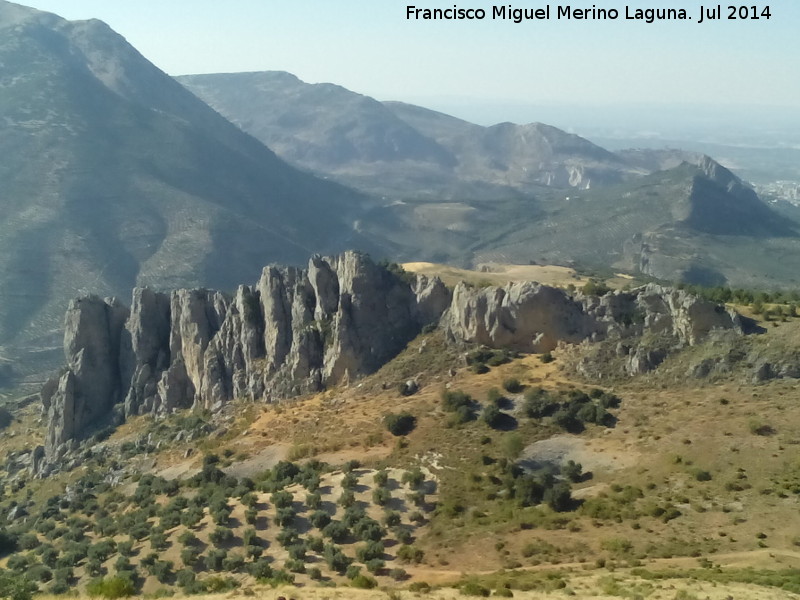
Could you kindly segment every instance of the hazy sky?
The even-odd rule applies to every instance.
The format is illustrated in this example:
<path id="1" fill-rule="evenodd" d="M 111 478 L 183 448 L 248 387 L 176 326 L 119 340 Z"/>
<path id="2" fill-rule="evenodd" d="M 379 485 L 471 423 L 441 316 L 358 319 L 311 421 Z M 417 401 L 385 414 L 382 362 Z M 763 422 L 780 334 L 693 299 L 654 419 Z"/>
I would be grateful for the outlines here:
<path id="1" fill-rule="evenodd" d="M 96 18 L 104 20 L 162 69 L 171 74 L 273 70 L 288 70 L 308 82 L 329 81 L 383 99 L 419 101 L 425 98 L 469 98 L 493 102 L 601 104 L 623 102 L 779 105 L 800 108 L 800 0 L 770 0 L 772 19 L 696 23 L 705 0 L 628 0 L 631 8 L 654 6 L 685 8 L 694 21 L 645 23 L 624 20 L 624 2 L 595 0 L 596 7 L 623 9 L 622 19 L 614 22 L 586 21 L 503 22 L 499 21 L 407 21 L 406 4 L 392 0 L 103 0 L 30 0 L 27 4 L 71 19 Z M 491 2 L 470 0 L 457 6 L 491 10 Z M 416 7 L 452 7 L 454 2 L 417 2 Z M 545 7 L 548 3 L 520 0 L 515 8 Z M 591 7 L 593 2 L 577 1 L 572 6 Z"/>

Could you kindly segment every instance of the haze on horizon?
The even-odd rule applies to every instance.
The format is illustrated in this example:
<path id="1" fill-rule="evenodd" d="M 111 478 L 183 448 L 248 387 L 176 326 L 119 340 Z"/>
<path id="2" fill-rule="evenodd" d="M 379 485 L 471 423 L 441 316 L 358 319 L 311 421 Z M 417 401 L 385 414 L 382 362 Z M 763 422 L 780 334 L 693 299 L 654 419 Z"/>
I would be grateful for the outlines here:
<path id="1" fill-rule="evenodd" d="M 750 118 L 762 130 L 773 120 L 798 122 L 800 107 L 800 42 L 796 34 L 800 19 L 800 4 L 791 0 L 771 1 L 772 19 L 753 21 L 635 23 L 631 21 L 522 22 L 406 21 L 405 3 L 362 0 L 302 0 L 291 3 L 233 0 L 222 4 L 205 0 L 110 2 L 103 0 L 32 0 L 22 3 L 72 19 L 99 18 L 107 23 L 168 74 L 284 70 L 308 82 L 332 82 L 382 100 L 398 100 L 421 104 L 481 123 L 539 120 L 574 129 L 583 130 L 592 119 L 608 119 L 610 130 L 632 118 L 629 132 L 665 125 L 676 115 L 702 121 Z M 685 0 L 668 6 L 686 8 L 690 15 L 697 13 L 704 0 Z M 417 6 L 450 8 L 457 2 L 433 0 Z M 624 9 L 624 1 L 594 2 L 599 7 Z M 457 6 L 490 8 L 492 3 L 469 0 Z M 642 0 L 629 0 L 632 8 L 654 6 Z M 523 5 L 528 8 L 547 5 L 543 2 Z M 667 108 L 663 116 L 649 114 Z"/>

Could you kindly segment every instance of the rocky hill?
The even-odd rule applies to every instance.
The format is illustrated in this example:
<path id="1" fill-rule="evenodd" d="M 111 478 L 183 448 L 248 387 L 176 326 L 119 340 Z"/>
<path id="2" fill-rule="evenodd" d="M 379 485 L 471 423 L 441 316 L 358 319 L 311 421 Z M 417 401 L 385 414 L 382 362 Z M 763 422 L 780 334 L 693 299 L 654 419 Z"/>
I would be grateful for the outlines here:
<path id="1" fill-rule="evenodd" d="M 4 359 L 13 359 L 57 346 L 64 303 L 76 295 L 90 293 L 127 297 L 135 284 L 169 288 L 204 284 L 227 288 L 255 276 L 267 261 L 302 262 L 314 251 L 339 251 L 353 245 L 351 219 L 363 200 L 359 194 L 293 169 L 255 139 L 234 126 L 144 58 L 120 36 L 99 20 L 72 22 L 2 0 L 0 6 L 0 155 L 0 348 Z"/>
<path id="2" fill-rule="evenodd" d="M 46 383 L 41 395 L 49 425 L 44 450 L 51 464 L 100 426 L 139 414 L 165 415 L 187 407 L 218 412 L 235 398 L 268 401 L 317 391 L 373 373 L 403 350 L 425 325 L 441 325 L 453 344 L 475 344 L 524 352 L 546 352 L 560 344 L 613 339 L 624 340 L 634 374 L 651 369 L 667 355 L 640 357 L 639 340 L 644 334 L 669 338 L 674 349 L 698 343 L 718 328 L 742 332 L 738 316 L 710 303 L 680 292 L 655 286 L 601 296 L 571 296 L 567 291 L 530 282 L 478 289 L 460 283 L 452 292 L 439 280 L 376 265 L 366 255 L 350 252 L 334 258 L 312 257 L 307 269 L 267 267 L 256 286 L 240 286 L 233 296 L 206 290 L 180 290 L 167 294 L 136 288 L 130 310 L 117 301 L 90 297 L 71 302 L 65 321 L 66 370 Z"/>

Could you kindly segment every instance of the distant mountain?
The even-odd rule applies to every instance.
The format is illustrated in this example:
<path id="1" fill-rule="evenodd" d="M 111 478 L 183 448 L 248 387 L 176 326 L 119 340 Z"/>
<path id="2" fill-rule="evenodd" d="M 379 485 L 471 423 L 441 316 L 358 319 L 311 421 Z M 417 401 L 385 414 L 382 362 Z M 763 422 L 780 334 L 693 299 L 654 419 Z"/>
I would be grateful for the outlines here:
<path id="1" fill-rule="evenodd" d="M 178 80 L 227 118 L 268 145 L 283 158 L 297 166 L 325 174 L 365 191 L 398 197 L 471 198 L 513 196 L 542 185 L 583 188 L 620 181 L 648 172 L 580 137 L 543 124 L 515 125 L 508 122 L 486 128 L 417 106 L 393 102 L 383 103 L 333 84 L 307 84 L 285 71 L 182 76 Z"/>
<path id="2" fill-rule="evenodd" d="M 657 278 L 711 284 L 800 287 L 800 227 L 787 211 L 779 214 L 733 174 L 705 155 L 679 150 L 630 149 L 612 153 L 580 137 L 543 124 L 479 126 L 436 111 L 398 102 L 380 102 L 331 84 L 307 84 L 284 72 L 182 76 L 178 80 L 232 121 L 276 150 L 281 156 L 299 166 L 383 196 L 357 223 L 358 229 L 382 254 L 405 259 L 473 265 L 483 262 L 546 263 L 583 266 L 601 270 L 620 269 Z"/>
<path id="3" fill-rule="evenodd" d="M 59 345 L 64 306 L 76 294 L 122 295 L 126 300 L 133 286 L 209 285 L 224 289 L 245 281 L 256 281 L 263 265 L 270 262 L 304 263 L 312 252 L 329 252 L 364 243 L 352 238 L 352 221 L 364 199 L 360 194 L 293 169 L 250 135 L 241 131 L 148 61 L 104 23 L 95 20 L 76 22 L 0 0 L 0 267 L 0 360 L 24 347 L 32 351 Z"/>

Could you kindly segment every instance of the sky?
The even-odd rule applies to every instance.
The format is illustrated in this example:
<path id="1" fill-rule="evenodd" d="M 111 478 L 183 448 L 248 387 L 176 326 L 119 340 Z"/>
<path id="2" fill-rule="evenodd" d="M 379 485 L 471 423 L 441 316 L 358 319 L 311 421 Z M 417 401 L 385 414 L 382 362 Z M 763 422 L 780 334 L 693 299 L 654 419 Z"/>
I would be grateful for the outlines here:
<path id="1" fill-rule="evenodd" d="M 383 100 L 401 100 L 428 105 L 470 103 L 492 107 L 528 105 L 617 106 L 621 104 L 785 107 L 800 110 L 800 2 L 796 0 L 770 0 L 771 19 L 698 21 L 702 7 L 717 7 L 702 0 L 628 0 L 629 9 L 656 7 L 684 8 L 693 20 L 647 23 L 625 19 L 625 1 L 565 2 L 561 6 L 615 8 L 622 13 L 617 21 L 576 21 L 556 20 L 515 23 L 508 21 L 428 21 L 406 19 L 407 4 L 392 0 L 119 0 L 32 0 L 21 3 L 71 19 L 100 18 L 121 34 L 145 56 L 169 74 L 286 70 L 309 82 L 333 82 Z M 482 8 L 491 13 L 491 1 L 448 2 L 416 0 L 418 8 Z M 549 3 L 521 0 L 513 8 L 543 8 Z M 559 3 L 550 3 L 553 14 Z"/>

